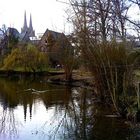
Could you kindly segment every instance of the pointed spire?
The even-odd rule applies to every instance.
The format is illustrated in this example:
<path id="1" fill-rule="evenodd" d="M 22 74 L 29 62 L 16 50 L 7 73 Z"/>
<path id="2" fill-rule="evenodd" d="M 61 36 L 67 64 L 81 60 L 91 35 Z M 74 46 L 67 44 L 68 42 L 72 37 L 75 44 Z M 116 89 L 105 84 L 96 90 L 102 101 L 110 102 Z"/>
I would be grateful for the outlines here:
<path id="1" fill-rule="evenodd" d="M 30 37 L 34 37 L 35 35 L 35 33 L 33 29 L 32 22 L 32 17 L 30 13 L 30 17 L 29 28 L 29 35 Z"/>
<path id="2" fill-rule="evenodd" d="M 33 30 L 32 21 L 32 17 L 30 13 L 30 18 L 29 29 L 32 30 Z"/>
<path id="3" fill-rule="evenodd" d="M 32 21 L 32 17 L 30 13 L 30 17 L 29 28 L 27 25 L 26 15 L 26 11 L 25 10 L 24 19 L 24 24 L 22 29 L 21 27 L 21 34 L 25 36 L 26 33 L 28 36 L 29 37 L 35 37 L 35 31 L 33 30 Z"/>
<path id="4" fill-rule="evenodd" d="M 25 10 L 24 17 L 24 22 L 23 29 L 27 29 L 28 28 L 27 25 L 26 15 L 26 11 Z"/>

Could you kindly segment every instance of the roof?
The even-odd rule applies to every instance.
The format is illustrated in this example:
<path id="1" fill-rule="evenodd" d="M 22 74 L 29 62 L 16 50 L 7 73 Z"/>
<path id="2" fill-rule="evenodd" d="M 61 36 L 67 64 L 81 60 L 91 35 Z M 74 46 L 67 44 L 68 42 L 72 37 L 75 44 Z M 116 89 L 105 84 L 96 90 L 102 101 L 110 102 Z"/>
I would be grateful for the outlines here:
<path id="1" fill-rule="evenodd" d="M 41 38 L 39 42 L 39 46 L 45 45 L 43 44 L 46 43 L 46 38 L 50 33 L 54 38 L 56 40 L 60 38 L 62 38 L 62 36 L 66 36 L 62 33 L 58 32 L 47 29 Z"/>
<path id="2" fill-rule="evenodd" d="M 15 38 L 19 38 L 19 34 L 20 35 L 17 29 L 9 27 L 8 28 L 6 32 L 7 35 L 11 35 L 17 37 Z"/>
<path id="3" fill-rule="evenodd" d="M 56 39 L 60 38 L 63 34 L 63 33 L 58 32 L 47 29 L 42 37 L 45 36 L 47 36 L 50 32 L 52 36 L 53 35 L 54 38 Z"/>

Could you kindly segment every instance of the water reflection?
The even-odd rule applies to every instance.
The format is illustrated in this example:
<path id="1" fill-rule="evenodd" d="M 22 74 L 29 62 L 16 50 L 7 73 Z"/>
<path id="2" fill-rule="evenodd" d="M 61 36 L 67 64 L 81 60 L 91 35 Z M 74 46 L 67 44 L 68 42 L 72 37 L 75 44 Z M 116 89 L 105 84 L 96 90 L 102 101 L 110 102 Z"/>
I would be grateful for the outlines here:
<path id="1" fill-rule="evenodd" d="M 67 101 L 65 97 L 65 103 L 61 106 L 60 104 L 54 107 L 54 117 L 50 122 L 46 122 L 43 127 L 46 130 L 49 123 L 51 124 L 55 123 L 55 124 L 54 128 L 53 126 L 49 133 L 51 134 L 50 137 L 52 139 L 74 139 L 85 140 L 89 139 L 89 137 L 91 138 L 93 128 L 94 124 L 94 115 L 93 106 L 91 98 L 87 98 L 88 94 L 86 90 L 82 91 L 84 90 L 79 89 L 79 90 L 74 89 L 72 90 L 73 91 L 67 89 L 66 88 L 65 93 L 67 96 Z M 79 95 L 79 92 L 84 93 Z M 72 92 L 72 95 L 71 93 Z M 68 96 L 69 95 L 71 96 Z"/>
<path id="2" fill-rule="evenodd" d="M 92 92 L 84 89 L 78 88 L 73 88 L 62 86 L 50 85 L 46 83 L 40 83 L 40 81 L 36 81 L 32 82 L 28 80 L 22 80 L 18 81 L 5 79 L 0 79 L 0 114 L 0 139 L 5 140 L 13 139 L 14 140 L 48 140 L 52 139 L 61 140 L 132 140 L 133 135 L 130 133 L 129 128 L 120 121 L 114 118 L 114 119 L 102 117 L 100 116 L 101 112 L 104 108 L 95 103 L 96 100 L 93 97 Z"/>

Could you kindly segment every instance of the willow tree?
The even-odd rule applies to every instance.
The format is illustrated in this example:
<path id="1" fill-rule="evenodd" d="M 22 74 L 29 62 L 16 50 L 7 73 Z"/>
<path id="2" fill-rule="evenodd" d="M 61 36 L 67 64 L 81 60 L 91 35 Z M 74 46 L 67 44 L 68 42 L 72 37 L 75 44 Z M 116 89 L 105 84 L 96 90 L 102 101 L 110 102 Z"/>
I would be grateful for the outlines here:
<path id="1" fill-rule="evenodd" d="M 30 71 L 35 72 L 45 70 L 48 68 L 48 59 L 46 54 L 42 52 L 39 52 L 37 48 L 35 46 L 28 44 L 28 45 L 24 47 L 26 48 L 17 48 L 13 49 L 11 53 L 4 59 L 4 64 L 3 69 L 6 70 L 13 70 L 20 69 L 24 71 Z"/>

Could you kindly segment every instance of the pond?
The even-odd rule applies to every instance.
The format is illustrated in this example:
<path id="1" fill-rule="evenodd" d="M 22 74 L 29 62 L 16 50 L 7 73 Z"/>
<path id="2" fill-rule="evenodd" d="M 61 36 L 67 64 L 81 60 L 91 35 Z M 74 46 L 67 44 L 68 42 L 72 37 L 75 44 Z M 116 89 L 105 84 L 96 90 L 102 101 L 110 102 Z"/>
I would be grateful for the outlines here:
<path id="1" fill-rule="evenodd" d="M 133 129 L 124 124 L 124 121 L 117 118 L 111 118 L 100 115 L 105 108 L 95 103 L 98 101 L 93 97 L 93 93 L 90 91 L 85 89 L 79 88 L 62 86 L 58 85 L 53 85 L 43 82 L 39 80 L 12 80 L 4 78 L 0 78 L 0 140 L 136 140 L 136 135 Z M 136 133 L 140 134 L 139 129 Z"/>

